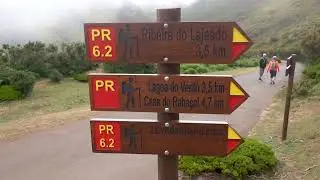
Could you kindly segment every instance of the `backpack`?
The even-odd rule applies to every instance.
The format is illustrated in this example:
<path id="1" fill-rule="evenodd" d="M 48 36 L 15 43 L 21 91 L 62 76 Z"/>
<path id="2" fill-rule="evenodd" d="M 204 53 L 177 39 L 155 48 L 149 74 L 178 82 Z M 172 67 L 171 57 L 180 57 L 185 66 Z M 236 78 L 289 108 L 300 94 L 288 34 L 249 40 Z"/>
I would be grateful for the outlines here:
<path id="1" fill-rule="evenodd" d="M 276 70 L 276 62 L 271 61 L 270 64 L 270 70 Z"/>

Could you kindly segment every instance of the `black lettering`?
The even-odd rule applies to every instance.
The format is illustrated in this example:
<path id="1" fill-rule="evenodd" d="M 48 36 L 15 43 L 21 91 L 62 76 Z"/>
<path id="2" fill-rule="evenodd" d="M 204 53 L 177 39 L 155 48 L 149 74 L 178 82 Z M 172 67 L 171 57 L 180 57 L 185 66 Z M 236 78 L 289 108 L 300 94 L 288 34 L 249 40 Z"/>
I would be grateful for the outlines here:
<path id="1" fill-rule="evenodd" d="M 147 96 L 145 96 L 144 99 L 144 106 L 153 106 L 151 107 L 157 106 L 161 106 L 161 102 L 160 99 L 156 98 L 151 98 Z"/>
<path id="2" fill-rule="evenodd" d="M 145 28 L 143 28 L 142 31 L 142 40 L 147 40 L 148 38 L 148 30 Z"/>
<path id="3" fill-rule="evenodd" d="M 181 32 L 181 28 L 179 28 L 176 35 L 176 40 L 180 41 L 182 38 Z"/>
<path id="4" fill-rule="evenodd" d="M 147 41 L 168 41 L 172 40 L 172 32 L 169 32 L 168 30 L 161 28 L 156 29 L 150 28 L 142 28 L 142 40 Z"/>
<path id="5" fill-rule="evenodd" d="M 149 82 L 149 91 L 152 92 L 157 92 L 155 93 L 159 94 L 163 92 L 168 92 L 169 90 L 169 85 L 167 84 L 151 83 L 151 86 Z"/>
<path id="6" fill-rule="evenodd" d="M 174 96 L 172 100 L 172 106 L 175 107 L 180 108 L 178 107 L 183 108 L 187 108 L 192 109 L 196 107 L 200 107 L 200 100 L 199 96 L 197 99 L 190 99 L 182 97 L 177 98 L 179 97 Z"/>
<path id="7" fill-rule="evenodd" d="M 224 47 L 218 47 L 214 44 L 212 48 L 211 55 L 215 57 L 226 57 L 226 48 Z"/>
<path id="8" fill-rule="evenodd" d="M 227 40 L 228 36 L 227 37 L 227 33 L 224 28 L 222 31 L 222 40 Z"/>
<path id="9" fill-rule="evenodd" d="M 161 127 L 155 126 L 151 127 L 151 134 L 162 135 L 169 135 L 176 136 L 174 135 L 183 136 L 225 136 L 226 134 L 225 130 L 220 128 L 208 128 L 204 129 L 200 128 L 184 127 L 178 127 L 174 125 L 173 125 L 169 127 Z"/>
<path id="10" fill-rule="evenodd" d="M 193 92 L 197 93 L 195 92 L 200 92 L 200 87 L 197 82 L 192 82 L 194 83 L 189 84 L 184 81 L 180 84 L 181 91 L 184 92 Z"/>
<path id="11" fill-rule="evenodd" d="M 169 106 L 167 104 L 166 97 L 162 99 L 162 106 Z"/>
<path id="12" fill-rule="evenodd" d="M 207 90 L 206 84 L 207 83 L 203 81 L 202 84 L 202 93 L 206 93 L 206 88 Z"/>
<path id="13" fill-rule="evenodd" d="M 224 107 L 224 100 L 215 100 L 214 103 L 214 108 L 217 109 L 223 109 Z"/>
<path id="14" fill-rule="evenodd" d="M 215 82 L 214 85 L 215 93 L 219 93 L 223 94 L 225 92 L 225 88 L 224 85 L 218 84 Z"/>
<path id="15" fill-rule="evenodd" d="M 173 38 L 172 32 L 168 31 L 167 35 L 168 33 L 167 37 L 168 35 L 168 40 L 170 40 L 170 42 Z"/>

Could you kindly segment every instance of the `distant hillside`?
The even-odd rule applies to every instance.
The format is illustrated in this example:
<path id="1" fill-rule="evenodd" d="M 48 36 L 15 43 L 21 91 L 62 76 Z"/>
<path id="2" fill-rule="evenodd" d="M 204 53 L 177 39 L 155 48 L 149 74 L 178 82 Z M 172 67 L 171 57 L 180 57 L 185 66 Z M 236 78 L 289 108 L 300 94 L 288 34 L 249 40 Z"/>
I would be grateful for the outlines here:
<path id="1" fill-rule="evenodd" d="M 313 26 L 320 25 L 320 0 L 240 0 L 199 0 L 191 6 L 185 9 L 184 8 L 183 20 L 194 21 L 202 20 L 203 21 L 236 21 L 255 42 L 255 44 L 251 51 L 264 51 L 290 53 L 299 51 L 299 47 L 298 45 L 308 31 L 312 31 Z"/>
<path id="2" fill-rule="evenodd" d="M 189 21 L 239 21 L 249 17 L 251 12 L 258 8 L 260 8 L 263 4 L 267 4 L 269 0 L 240 0 L 242 1 L 236 0 L 198 0 L 193 4 L 183 10 L 183 15 L 182 19 Z"/>
<path id="3" fill-rule="evenodd" d="M 304 39 L 305 35 L 308 33 L 312 33 L 314 26 L 320 26 L 320 0 L 272 0 L 266 5 L 265 5 L 251 13 L 250 17 L 243 20 L 241 23 L 243 26 L 252 36 L 257 42 L 257 47 L 260 47 L 262 49 L 276 49 L 280 51 L 288 52 L 299 51 L 299 47 L 300 41 Z"/>

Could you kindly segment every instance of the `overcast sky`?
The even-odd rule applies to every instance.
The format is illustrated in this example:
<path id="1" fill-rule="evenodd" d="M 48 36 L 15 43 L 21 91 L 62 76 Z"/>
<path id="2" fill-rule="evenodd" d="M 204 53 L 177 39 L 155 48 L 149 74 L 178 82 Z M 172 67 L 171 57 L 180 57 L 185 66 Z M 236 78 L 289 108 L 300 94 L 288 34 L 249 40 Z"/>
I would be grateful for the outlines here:
<path id="1" fill-rule="evenodd" d="M 130 1 L 138 6 L 156 5 L 156 8 L 160 8 L 181 7 L 181 5 L 187 5 L 195 1 L 195 0 L 0 0 L 0 44 L 5 43 L 19 43 L 28 40 L 43 40 L 52 35 L 52 32 L 57 31 L 53 28 L 60 28 L 56 26 L 62 21 L 71 17 L 77 16 L 77 14 L 83 15 L 85 18 L 90 12 L 90 17 L 94 16 L 92 9 L 96 9 L 118 7 L 123 3 Z M 149 1 L 153 4 L 150 4 Z"/>
<path id="2" fill-rule="evenodd" d="M 103 7 L 112 6 L 118 6 L 125 0 L 0 0 L 0 23 L 2 24 L 2 28 L 12 25 L 19 25 L 20 27 L 31 26 L 35 25 L 39 23 L 48 23 L 55 20 L 62 15 L 68 14 L 69 11 L 85 10 L 91 7 L 98 7 L 105 6 Z M 141 6 L 150 4 L 149 2 L 158 4 L 160 8 L 164 6 L 171 6 L 175 7 L 175 5 L 180 4 L 187 4 L 192 2 L 195 0 L 157 0 L 157 2 L 153 0 L 131 0 L 132 2 Z"/>

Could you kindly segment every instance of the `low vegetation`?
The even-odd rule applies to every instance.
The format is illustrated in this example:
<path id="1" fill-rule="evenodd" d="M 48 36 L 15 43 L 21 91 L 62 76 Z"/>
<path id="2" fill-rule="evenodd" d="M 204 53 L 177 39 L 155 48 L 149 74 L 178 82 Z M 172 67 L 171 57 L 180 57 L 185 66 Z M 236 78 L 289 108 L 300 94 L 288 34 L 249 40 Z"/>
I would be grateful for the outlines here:
<path id="1" fill-rule="evenodd" d="M 85 106 L 89 106 L 89 100 L 88 83 L 80 83 L 70 78 L 66 78 L 60 84 L 51 83 L 47 80 L 42 80 L 37 82 L 34 88 L 34 92 L 27 98 L 16 101 L 6 102 L 0 103 L 0 122 L 7 122 L 13 120 L 20 120 L 25 118 L 41 116 L 42 115 L 69 110 L 73 108 L 76 108 Z M 10 87 L 4 86 L 6 88 L 10 89 Z M 3 87 L 1 85 L 0 92 Z"/>
<path id="2" fill-rule="evenodd" d="M 58 46 L 51 44 L 45 44 L 41 42 L 30 42 L 24 45 L 15 45 L 17 46 L 3 45 L 0 49 L 0 85 L 1 91 L 0 102 L 3 101 L 13 100 L 27 97 L 31 95 L 35 82 L 43 78 L 49 78 L 52 82 L 57 83 L 63 80 L 64 77 L 69 77 L 79 73 L 83 73 L 97 66 L 92 64 L 86 59 L 84 44 L 80 43 L 62 44 Z"/>
<path id="3" fill-rule="evenodd" d="M 63 80 L 63 76 L 58 70 L 54 69 L 53 69 L 49 75 L 49 80 L 50 78 L 51 82 L 58 83 L 62 81 Z"/>
<path id="4" fill-rule="evenodd" d="M 197 74 L 210 73 L 219 71 L 223 71 L 232 70 L 238 68 L 243 68 L 254 67 L 258 66 L 258 58 L 242 58 L 242 59 L 235 62 L 236 63 L 228 64 L 181 64 L 181 68 L 180 69 L 181 73 L 186 74 Z M 104 64 L 104 71 L 108 73 L 126 73 L 147 74 L 151 74 L 156 73 L 156 65 L 134 65 L 130 64 L 130 65 L 108 64 Z"/>
<path id="5" fill-rule="evenodd" d="M 225 71 L 232 70 L 238 68 L 243 68 L 254 67 L 258 66 L 259 63 L 258 58 L 243 58 L 231 64 L 182 64 L 181 67 L 181 73 L 188 74 L 197 74 L 210 73 L 220 71 Z"/>
<path id="6" fill-rule="evenodd" d="M 41 42 L 35 41 L 37 42 L 30 42 L 26 44 L 13 46 L 7 45 L 3 45 L 0 49 L 0 64 L 14 69 L 32 72 L 36 74 L 37 77 L 45 78 L 49 77 L 50 73 L 53 71 L 57 71 L 67 78 L 75 74 L 83 72 L 90 70 L 96 66 L 88 61 L 86 58 L 85 47 L 84 43 L 63 43 L 59 45 L 49 44 L 45 44 Z"/>
<path id="7" fill-rule="evenodd" d="M 179 167 L 182 171 L 191 176 L 195 176 L 204 173 L 217 173 L 233 177 L 237 179 L 240 179 L 249 175 L 260 173 L 271 169 L 276 166 L 277 160 L 274 153 L 271 148 L 263 143 L 257 140 L 251 139 L 245 139 L 245 141 L 236 151 L 232 152 L 229 156 L 225 157 L 217 157 L 195 156 L 184 156 L 179 159 Z"/>
<path id="8" fill-rule="evenodd" d="M 34 73 L 33 73 L 26 71 L 21 70 L 17 70 L 4 66 L 0 66 L 0 87 L 2 91 L 1 95 L 0 102 L 6 100 L 12 100 L 21 98 L 26 97 L 30 95 L 33 89 L 34 83 L 35 85 L 36 79 Z"/>
<path id="9" fill-rule="evenodd" d="M 88 82 L 88 77 L 87 73 L 82 73 L 74 75 L 73 79 L 74 77 L 74 80 L 76 80 L 80 82 Z"/>
<path id="10" fill-rule="evenodd" d="M 294 88 L 294 92 L 293 96 L 296 97 L 301 97 L 299 98 L 305 97 L 309 95 L 314 95 L 312 94 L 318 93 L 320 86 L 320 65 L 319 63 L 315 63 L 306 68 L 303 72 L 303 76 L 301 81 L 299 83 L 298 82 Z"/>

